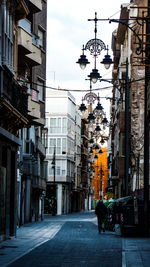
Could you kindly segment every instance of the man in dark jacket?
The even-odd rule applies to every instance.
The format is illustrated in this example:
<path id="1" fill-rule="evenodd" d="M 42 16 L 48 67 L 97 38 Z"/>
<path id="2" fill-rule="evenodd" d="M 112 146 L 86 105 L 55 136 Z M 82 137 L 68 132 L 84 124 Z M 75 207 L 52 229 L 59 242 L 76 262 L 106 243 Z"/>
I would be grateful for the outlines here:
<path id="1" fill-rule="evenodd" d="M 98 223 L 98 230 L 100 234 L 103 229 L 103 233 L 105 230 L 103 224 L 104 224 L 104 220 L 105 216 L 107 213 L 107 209 L 103 202 L 103 200 L 102 200 L 98 201 L 98 202 L 95 209 L 95 214 L 97 215 Z"/>

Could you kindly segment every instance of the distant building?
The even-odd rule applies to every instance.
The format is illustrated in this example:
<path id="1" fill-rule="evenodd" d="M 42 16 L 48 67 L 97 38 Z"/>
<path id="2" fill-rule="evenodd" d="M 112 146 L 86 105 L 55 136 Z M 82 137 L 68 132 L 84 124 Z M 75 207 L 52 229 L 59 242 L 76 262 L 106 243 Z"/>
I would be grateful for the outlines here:
<path id="1" fill-rule="evenodd" d="M 94 198 L 92 199 L 99 200 L 100 198 L 106 200 L 107 198 L 107 188 L 108 184 L 109 170 L 107 164 L 107 146 L 106 146 L 100 149 L 102 150 L 101 154 L 98 153 L 96 154 L 98 158 L 95 160 L 93 166 L 95 171 L 94 174 L 93 182 L 94 192 Z M 94 153 L 95 155 L 95 150 Z"/>
<path id="2" fill-rule="evenodd" d="M 48 146 L 46 154 L 46 158 L 48 162 L 48 175 L 46 195 L 45 208 L 45 213 L 53 213 L 53 206 L 55 202 L 56 207 L 56 214 L 65 214 L 78 209 L 77 188 L 79 187 L 80 173 L 80 166 L 75 165 L 78 161 L 80 165 L 80 159 L 78 159 L 80 156 L 80 130 L 81 124 L 79 114 L 77 113 L 75 101 L 74 97 L 68 92 L 54 91 L 47 89 L 46 100 L 46 125 L 48 129 Z"/>

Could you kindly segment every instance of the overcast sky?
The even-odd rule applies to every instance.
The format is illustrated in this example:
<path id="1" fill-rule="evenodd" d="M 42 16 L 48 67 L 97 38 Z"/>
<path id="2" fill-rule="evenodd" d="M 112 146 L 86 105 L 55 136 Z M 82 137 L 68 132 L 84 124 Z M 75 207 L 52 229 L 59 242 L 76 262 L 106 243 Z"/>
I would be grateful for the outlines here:
<path id="1" fill-rule="evenodd" d="M 89 22 L 88 19 L 94 18 L 96 11 L 98 18 L 119 18 L 120 7 L 122 3 L 129 3 L 129 0 L 75 0 L 77 1 L 69 0 L 48 0 L 47 39 L 47 85 L 59 88 L 87 90 L 89 89 L 89 81 L 84 81 L 93 68 L 94 61 L 88 50 L 86 54 L 89 61 L 91 62 L 85 70 L 81 70 L 79 66 L 76 62 L 80 58 L 82 45 L 87 43 L 89 40 L 94 38 L 94 22 Z M 111 40 L 112 32 L 118 25 L 114 23 L 103 22 L 99 21 L 98 24 L 97 38 L 102 40 L 107 46 L 107 43 L 111 49 Z M 103 65 L 99 63 L 103 58 L 106 52 L 103 50 L 97 61 L 97 67 L 101 75 L 105 78 L 111 78 L 111 71 L 104 69 Z M 93 89 L 110 85 L 107 83 L 101 83 L 97 82 L 93 87 Z M 111 96 L 111 90 L 106 90 L 104 91 L 99 91 L 101 96 Z M 81 97 L 85 95 L 85 92 L 76 94 L 72 92 L 72 93 L 76 98 L 79 104 Z M 102 104 L 107 106 L 107 103 Z"/>

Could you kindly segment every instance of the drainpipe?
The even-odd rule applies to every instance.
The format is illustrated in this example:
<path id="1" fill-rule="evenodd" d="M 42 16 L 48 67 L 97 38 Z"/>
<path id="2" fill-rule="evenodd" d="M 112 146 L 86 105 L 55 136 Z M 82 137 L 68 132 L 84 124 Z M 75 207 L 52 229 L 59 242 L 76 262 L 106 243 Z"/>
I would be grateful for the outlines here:
<path id="1" fill-rule="evenodd" d="M 150 18 L 150 0 L 148 0 L 148 7 L 147 11 L 148 11 L 146 22 L 146 56 L 145 75 L 145 110 L 144 117 L 145 115 L 144 122 L 144 232 L 145 236 L 148 236 L 149 234 L 149 224 L 148 220 L 149 214 L 149 210 L 148 206 L 149 200 L 149 117 L 148 106 L 149 90 L 150 78 L 149 74 L 150 58 Z"/>

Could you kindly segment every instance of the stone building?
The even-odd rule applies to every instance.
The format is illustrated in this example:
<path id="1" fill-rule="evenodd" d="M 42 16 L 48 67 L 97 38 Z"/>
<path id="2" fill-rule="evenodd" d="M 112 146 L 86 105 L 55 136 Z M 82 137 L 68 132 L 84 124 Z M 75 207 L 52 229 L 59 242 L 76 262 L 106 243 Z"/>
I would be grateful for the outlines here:
<path id="1" fill-rule="evenodd" d="M 30 221 L 37 221 L 43 219 L 44 213 L 44 198 L 46 189 L 47 169 L 47 162 L 45 161 L 46 153 L 46 142 L 47 130 L 44 128 L 45 124 L 45 103 L 46 67 L 46 42 L 47 20 L 47 2 L 42 0 L 34 1 L 24 0 L 29 11 L 26 17 L 18 22 L 18 28 L 19 35 L 18 40 L 18 82 L 27 88 L 28 100 L 28 119 L 29 121 L 28 126 L 20 131 L 20 137 L 22 140 L 22 145 L 20 149 L 20 167 L 18 181 L 18 220 L 20 225 Z"/>
<path id="2" fill-rule="evenodd" d="M 18 55 L 17 50 L 18 47 L 17 30 L 18 21 L 28 14 L 28 9 L 24 1 L 17 0 L 12 2 L 7 0 L 0 2 L 0 42 L 0 240 L 8 237 L 11 235 L 15 235 L 17 222 L 17 157 L 18 147 L 21 146 L 21 141 L 19 137 L 19 130 L 28 125 L 28 97 L 22 86 L 18 82 L 16 78 L 17 62 Z"/>
<path id="3" fill-rule="evenodd" d="M 121 5 L 120 22 L 117 29 L 113 32 L 112 39 L 112 48 L 114 56 L 113 79 L 114 79 L 113 98 L 111 108 L 112 122 L 111 145 L 112 152 L 111 169 L 111 178 L 115 197 L 120 197 L 126 195 L 126 193 L 131 194 L 137 194 L 138 192 L 143 190 L 143 155 L 144 133 L 144 94 L 145 72 L 145 64 L 143 64 L 142 59 L 143 54 L 138 54 L 139 45 L 139 41 L 136 35 L 136 31 L 140 37 L 143 31 L 145 31 L 145 26 L 143 26 L 143 30 L 141 24 L 137 24 L 136 17 L 142 18 L 142 7 L 147 6 L 147 1 L 138 1 L 134 0 L 129 4 L 125 4 Z M 130 22 L 131 29 L 123 24 L 122 21 L 126 23 Z M 127 179 L 127 185 L 126 182 L 126 177 Z"/>
<path id="4" fill-rule="evenodd" d="M 16 234 L 16 226 L 32 220 L 32 219 L 42 219 L 42 210 L 44 190 L 46 189 L 46 174 L 45 149 L 46 134 L 44 129 L 45 117 L 45 101 L 46 59 L 46 11 L 47 3 L 43 0 L 17 0 L 13 1 L 5 0 L 0 2 L 0 21 L 1 19 L 0 28 L 0 69 L 1 73 L 0 78 L 0 173 L 1 177 L 0 182 L 0 240 Z"/>

